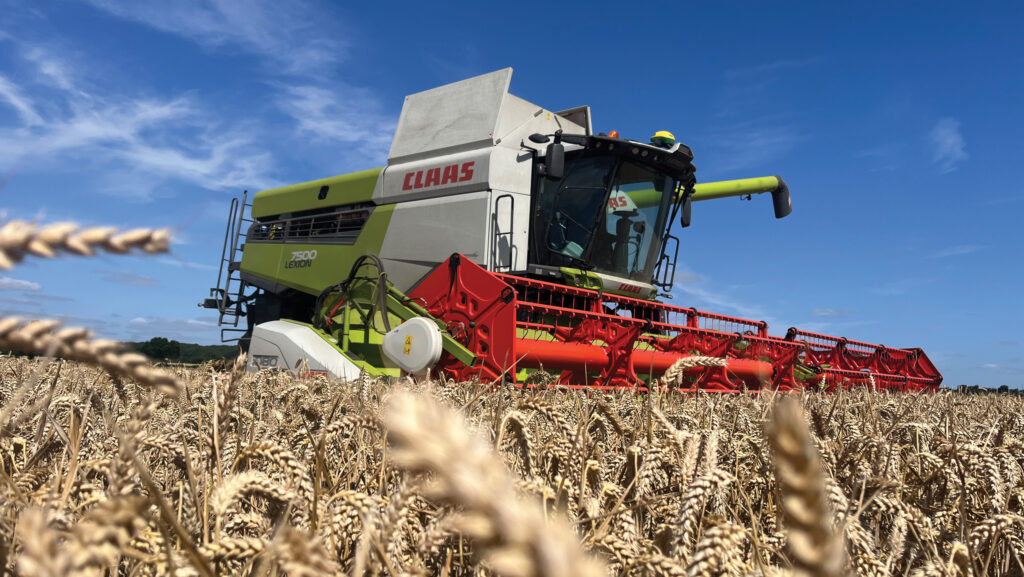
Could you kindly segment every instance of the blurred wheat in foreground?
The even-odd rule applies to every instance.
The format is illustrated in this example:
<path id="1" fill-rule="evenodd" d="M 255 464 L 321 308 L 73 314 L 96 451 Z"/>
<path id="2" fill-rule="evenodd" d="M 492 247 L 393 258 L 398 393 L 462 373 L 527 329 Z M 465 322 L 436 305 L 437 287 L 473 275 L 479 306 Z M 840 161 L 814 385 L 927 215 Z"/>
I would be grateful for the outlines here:
<path id="1" fill-rule="evenodd" d="M 132 376 L 73 362 L 1 358 L 0 374 L 0 575 L 447 575 L 561 576 L 580 575 L 874 575 L 949 576 L 1024 575 L 1024 400 L 1016 397 L 852 393 L 774 397 L 602 394 L 560 389 L 531 391 L 448 383 L 336 383 L 212 368 L 177 370 L 180 394 L 172 399 Z"/>

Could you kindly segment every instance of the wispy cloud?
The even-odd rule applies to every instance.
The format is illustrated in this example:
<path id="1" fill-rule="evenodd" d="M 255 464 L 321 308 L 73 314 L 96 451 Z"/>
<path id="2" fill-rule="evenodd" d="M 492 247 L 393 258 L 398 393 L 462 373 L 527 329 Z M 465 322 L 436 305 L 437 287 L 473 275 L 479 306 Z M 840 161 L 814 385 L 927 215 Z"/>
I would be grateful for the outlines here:
<path id="1" fill-rule="evenodd" d="M 795 125 L 776 118 L 767 117 L 724 126 L 709 135 L 702 154 L 703 162 L 711 165 L 716 172 L 728 173 L 766 166 L 789 153 L 798 143 L 806 138 Z"/>
<path id="2" fill-rule="evenodd" d="M 72 92 L 76 90 L 73 84 L 71 68 L 63 61 L 55 57 L 45 50 L 37 46 L 26 46 L 22 53 L 23 57 L 33 63 L 42 79 L 54 86 L 65 91 Z"/>
<path id="3" fill-rule="evenodd" d="M 104 275 L 101 280 L 112 283 L 135 287 L 154 287 L 159 285 L 159 281 L 154 278 L 129 271 L 104 271 Z"/>
<path id="4" fill-rule="evenodd" d="M 207 263 L 201 263 L 188 261 L 173 255 L 166 257 L 162 257 L 155 260 L 158 262 L 168 265 L 191 270 L 217 270 L 218 267 Z"/>
<path id="5" fill-rule="evenodd" d="M 355 88 L 338 86 L 328 88 L 312 85 L 298 86 L 285 86 L 276 101 L 279 108 L 295 120 L 298 132 L 322 141 L 359 145 L 354 149 L 360 156 L 383 161 L 389 148 L 398 118 L 382 113 L 378 104 L 369 92 Z"/>
<path id="6" fill-rule="evenodd" d="M 29 291 L 40 291 L 43 289 L 42 285 L 36 282 L 8 277 L 0 277 L 0 290 Z"/>
<path id="7" fill-rule="evenodd" d="M 945 248 L 930 255 L 931 258 L 937 259 L 970 254 L 986 248 L 982 245 L 958 245 Z"/>
<path id="8" fill-rule="evenodd" d="M 935 279 L 927 278 L 905 278 L 907 279 L 895 280 L 869 290 L 871 293 L 884 296 L 897 296 L 904 295 L 913 290 L 915 290 L 924 285 L 934 282 Z"/>
<path id="9" fill-rule="evenodd" d="M 382 163 L 389 147 L 397 120 L 397 114 L 383 112 L 377 97 L 370 91 L 339 81 L 337 71 L 346 54 L 346 47 L 338 32 L 345 27 L 320 6 L 315 9 L 302 0 L 256 0 L 240 4 L 231 0 L 190 0 L 168 3 L 141 3 L 130 0 L 85 0 L 108 13 L 196 42 L 207 49 L 223 52 L 239 52 L 253 55 L 269 66 L 267 75 L 269 86 L 277 92 L 272 102 L 295 121 L 297 135 L 316 142 L 344 145 L 352 157 Z M 252 162 L 242 163 L 237 174 L 227 174 L 221 185 L 228 187 L 237 185 L 238 176 L 251 176 L 267 159 L 251 158 Z M 190 159 L 178 159 L 175 168 L 190 169 Z M 208 160 L 214 160 L 219 149 L 211 149 Z M 259 182 L 264 187 L 280 184 L 275 182 Z M 160 154 L 161 160 L 174 161 L 166 154 Z"/>
<path id="10" fill-rule="evenodd" d="M 43 123 L 42 118 L 36 111 L 30 99 L 21 92 L 20 89 L 4 76 L 0 76 L 0 98 L 16 111 L 24 124 L 28 126 L 35 126 Z"/>
<path id="11" fill-rule="evenodd" d="M 959 164 L 967 159 L 966 143 L 960 129 L 960 122 L 953 118 L 946 117 L 938 120 L 927 136 L 931 146 L 933 162 L 939 166 L 942 173 L 947 173 L 956 169 Z"/>
<path id="12" fill-rule="evenodd" d="M 985 203 L 986 205 L 993 206 L 1021 203 L 1024 202 L 1024 194 L 1017 194 L 1019 195 L 1004 196 L 989 198 Z"/>
<path id="13" fill-rule="evenodd" d="M 73 302 L 75 299 L 59 295 L 48 294 L 32 290 L 26 291 L 14 292 L 0 296 L 0 301 L 34 309 L 42 307 L 44 303 Z"/>
<path id="14" fill-rule="evenodd" d="M 810 332 L 828 333 L 837 336 L 846 335 L 845 331 L 851 330 L 855 330 L 860 327 L 875 325 L 881 324 L 878 320 L 858 319 L 856 320 L 848 320 L 839 322 L 835 321 L 820 321 L 798 322 L 794 325 L 803 330 Z"/>
<path id="15" fill-rule="evenodd" d="M 855 157 L 866 159 L 869 166 L 866 167 L 870 172 L 889 171 L 897 169 L 906 149 L 906 143 L 901 141 L 895 141 L 875 145 L 855 153 Z"/>
<path id="16" fill-rule="evenodd" d="M 158 317 L 135 317 L 119 327 L 121 332 L 120 338 L 136 341 L 146 340 L 158 336 L 174 339 L 185 342 L 203 339 L 218 325 L 208 319 L 192 318 Z"/>
<path id="17" fill-rule="evenodd" d="M 848 315 L 851 311 L 844 309 L 820 308 L 812 310 L 811 315 L 818 317 L 842 317 Z"/>
<path id="18" fill-rule="evenodd" d="M 176 319 L 160 318 L 134 317 L 129 322 L 130 325 L 159 325 L 164 323 L 179 324 L 186 326 L 197 327 L 216 327 L 218 324 L 207 319 Z"/>
<path id="19" fill-rule="evenodd" d="M 19 111 L 19 123 L 0 127 L 0 166 L 52 166 L 59 161 L 88 155 L 91 166 L 102 167 L 111 184 L 105 191 L 115 194 L 129 193 L 136 198 L 146 199 L 153 189 L 167 182 L 184 182 L 210 190 L 247 186 L 256 187 L 277 184 L 267 173 L 271 165 L 269 154 L 242 135 L 242 130 L 228 127 L 210 117 L 196 101 L 187 95 L 169 98 L 136 98 L 115 93 L 90 93 L 79 87 L 58 58 L 39 46 L 21 45 L 20 52 L 46 83 L 26 83 L 51 104 L 46 113 L 36 111 L 22 86 L 0 76 L 0 97 Z"/>
<path id="20" fill-rule="evenodd" d="M 689 271 L 681 271 L 676 273 L 674 280 L 674 285 L 697 283 L 704 279 L 696 273 Z"/>
<path id="21" fill-rule="evenodd" d="M 799 69 L 818 64 L 825 60 L 824 55 L 816 55 L 803 58 L 785 59 L 781 59 L 753 66 L 728 69 L 724 72 L 725 77 L 730 80 L 747 79 L 756 79 L 775 74 L 782 71 Z"/>
<path id="22" fill-rule="evenodd" d="M 688 302 L 684 305 L 712 308 L 712 312 L 741 315 L 756 320 L 771 320 L 764 317 L 764 311 L 756 306 L 752 306 L 730 295 L 726 291 L 717 288 L 712 289 L 708 278 L 688 271 L 681 271 L 676 273 L 674 289 L 686 295 L 697 302 Z"/>
<path id="23" fill-rule="evenodd" d="M 186 0 L 175 2 L 139 2 L 132 0 L 86 0 L 92 5 L 118 17 L 141 23 L 161 31 L 188 38 L 209 49 L 233 49 L 259 55 L 275 65 L 276 70 L 291 73 L 305 73 L 323 69 L 337 63 L 345 54 L 345 45 L 336 27 L 328 25 L 329 20 L 304 2 L 296 0 L 252 0 L 245 2 L 230 0 Z"/>
<path id="24" fill-rule="evenodd" d="M 702 169 L 707 167 L 716 172 L 728 173 L 769 166 L 792 151 L 799 142 L 809 137 L 801 127 L 799 116 L 772 106 L 763 95 L 775 89 L 773 85 L 781 81 L 788 72 L 802 69 L 824 61 L 824 56 L 816 55 L 802 58 L 781 59 L 756 65 L 729 69 L 724 72 L 723 93 L 718 114 L 721 120 L 706 137 L 700 147 Z"/>

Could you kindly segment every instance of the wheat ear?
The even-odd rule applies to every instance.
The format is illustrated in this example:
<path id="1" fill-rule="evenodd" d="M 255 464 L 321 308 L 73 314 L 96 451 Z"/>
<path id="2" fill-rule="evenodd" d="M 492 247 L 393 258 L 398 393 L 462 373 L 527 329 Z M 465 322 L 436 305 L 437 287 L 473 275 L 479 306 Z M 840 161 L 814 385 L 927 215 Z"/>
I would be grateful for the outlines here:
<path id="1" fill-rule="evenodd" d="M 727 361 L 721 358 L 701 356 L 687 356 L 679 359 L 672 364 L 664 373 L 661 380 L 663 387 L 678 387 L 682 386 L 684 377 L 684 372 L 689 369 L 699 367 L 723 367 L 727 365 Z"/>
<path id="2" fill-rule="evenodd" d="M 67 328 L 59 329 L 60 323 L 54 320 L 27 320 L 17 317 L 2 317 L 0 321 L 0 348 L 79 361 L 104 368 L 111 374 L 132 379 L 145 386 L 156 388 L 165 393 L 176 397 L 182 389 L 182 385 L 175 376 L 168 372 L 152 367 L 146 357 L 137 353 L 123 351 L 123 346 L 117 342 L 92 338 L 91 332 L 82 328 Z"/>
<path id="3" fill-rule="evenodd" d="M 782 507 L 788 531 L 789 546 L 793 564 L 797 569 L 817 577 L 840 576 L 843 566 L 843 545 L 840 536 L 835 533 L 828 517 L 825 479 L 820 459 L 812 441 L 799 404 L 792 399 L 782 399 L 775 406 L 767 431 L 782 497 Z"/>
<path id="4" fill-rule="evenodd" d="M 461 512 L 453 517 L 453 527 L 478 544 L 474 552 L 496 574 L 517 577 L 542 576 L 559 577 L 604 575 L 600 565 L 583 553 L 571 530 L 562 523 L 546 523 L 540 508 L 523 503 L 517 496 L 515 484 L 506 471 L 500 459 L 481 438 L 471 432 L 461 417 L 429 397 L 400 393 L 390 400 L 385 420 L 394 449 L 390 457 L 397 466 L 410 472 L 432 474 L 435 480 L 425 488 L 425 496 L 440 503 L 460 506 Z"/>
<path id="5" fill-rule="evenodd" d="M 746 539 L 743 527 L 731 523 L 723 522 L 709 528 L 704 534 L 699 542 L 687 568 L 687 577 L 700 577 L 709 575 L 734 574 L 738 573 L 742 565 L 744 543 Z"/>
<path id="6" fill-rule="evenodd" d="M 62 252 L 91 257 L 99 250 L 123 255 L 135 249 L 148 253 L 163 253 L 169 250 L 171 230 L 142 228 L 121 232 L 111 227 L 93 227 L 82 229 L 75 223 L 58 223 L 41 226 L 19 220 L 12 220 L 0 227 L 0 269 L 10 269 L 28 255 L 51 258 Z"/>

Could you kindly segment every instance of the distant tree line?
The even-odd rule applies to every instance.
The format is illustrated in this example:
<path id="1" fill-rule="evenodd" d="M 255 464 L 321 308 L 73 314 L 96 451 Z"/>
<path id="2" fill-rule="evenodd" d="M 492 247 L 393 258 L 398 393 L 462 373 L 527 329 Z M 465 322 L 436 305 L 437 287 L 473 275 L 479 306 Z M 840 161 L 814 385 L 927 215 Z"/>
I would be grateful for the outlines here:
<path id="1" fill-rule="evenodd" d="M 126 345 L 152 359 L 171 362 L 198 363 L 214 360 L 233 359 L 238 355 L 238 347 L 231 345 L 201 345 L 190 343 L 183 343 L 162 337 L 155 337 L 145 342 L 131 342 Z"/>
<path id="2" fill-rule="evenodd" d="M 190 343 L 183 343 L 162 337 L 156 337 L 144 342 L 129 342 L 123 343 L 127 348 L 141 353 L 154 360 L 171 362 L 190 363 L 200 363 L 208 361 L 227 360 L 234 360 L 238 355 L 238 347 L 231 345 L 202 345 Z M 20 357 L 25 356 L 34 358 L 38 355 L 25 353 L 20 351 L 0 349 L 0 355 Z"/>

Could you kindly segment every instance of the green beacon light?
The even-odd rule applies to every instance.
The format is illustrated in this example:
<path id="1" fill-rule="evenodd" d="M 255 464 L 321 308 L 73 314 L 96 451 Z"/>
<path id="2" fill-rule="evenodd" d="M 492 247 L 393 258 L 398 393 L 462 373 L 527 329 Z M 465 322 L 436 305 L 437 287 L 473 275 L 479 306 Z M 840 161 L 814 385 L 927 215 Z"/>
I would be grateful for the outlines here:
<path id="1" fill-rule="evenodd" d="M 651 143 L 657 146 L 668 149 L 675 145 L 675 138 L 673 134 L 667 131 L 657 131 L 650 139 Z"/>

